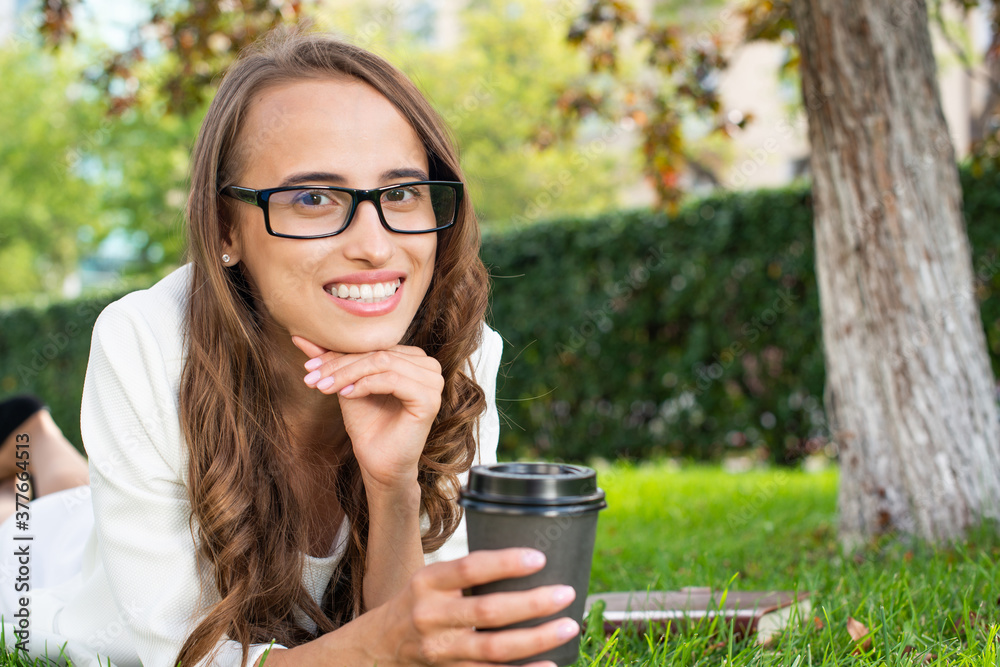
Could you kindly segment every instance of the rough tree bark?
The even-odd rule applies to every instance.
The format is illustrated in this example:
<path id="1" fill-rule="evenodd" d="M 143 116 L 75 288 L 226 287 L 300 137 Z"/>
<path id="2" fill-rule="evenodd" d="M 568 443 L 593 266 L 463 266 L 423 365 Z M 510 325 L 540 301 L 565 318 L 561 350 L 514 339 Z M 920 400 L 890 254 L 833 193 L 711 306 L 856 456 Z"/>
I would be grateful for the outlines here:
<path id="1" fill-rule="evenodd" d="M 940 103 L 924 0 L 797 0 L 792 3 L 801 57 L 802 90 L 808 117 L 815 216 L 816 265 L 820 292 L 827 376 L 826 405 L 832 436 L 839 446 L 841 462 L 840 537 L 848 549 L 882 532 L 901 532 L 936 542 L 956 538 L 984 518 L 1000 518 L 1000 435 L 994 386 L 977 302 L 955 158 Z"/>

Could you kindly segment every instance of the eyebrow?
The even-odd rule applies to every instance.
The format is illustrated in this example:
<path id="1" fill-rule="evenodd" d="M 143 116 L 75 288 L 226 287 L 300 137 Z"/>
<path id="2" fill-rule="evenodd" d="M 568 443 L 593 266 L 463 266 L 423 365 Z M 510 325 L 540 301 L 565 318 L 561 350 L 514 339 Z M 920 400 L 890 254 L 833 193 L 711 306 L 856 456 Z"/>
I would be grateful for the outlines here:
<path id="1" fill-rule="evenodd" d="M 331 172 L 302 172 L 289 175 L 278 187 L 286 187 L 303 184 L 314 184 L 324 182 L 343 184 L 348 180 L 342 175 Z M 380 176 L 380 181 L 386 181 L 395 179 L 406 178 L 422 181 L 429 180 L 429 175 L 421 169 L 411 168 L 401 168 L 385 171 Z"/>

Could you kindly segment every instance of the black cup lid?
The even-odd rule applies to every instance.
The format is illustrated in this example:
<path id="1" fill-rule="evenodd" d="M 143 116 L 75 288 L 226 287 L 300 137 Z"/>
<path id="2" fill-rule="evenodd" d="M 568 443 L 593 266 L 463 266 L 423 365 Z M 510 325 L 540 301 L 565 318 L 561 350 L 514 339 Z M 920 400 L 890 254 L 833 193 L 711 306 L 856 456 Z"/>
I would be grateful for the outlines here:
<path id="1" fill-rule="evenodd" d="M 597 487 L 596 472 L 588 467 L 544 462 L 516 462 L 474 466 L 470 471 L 468 485 L 462 491 L 462 498 L 483 502 L 522 505 L 594 505 L 605 506 L 603 490 Z"/>

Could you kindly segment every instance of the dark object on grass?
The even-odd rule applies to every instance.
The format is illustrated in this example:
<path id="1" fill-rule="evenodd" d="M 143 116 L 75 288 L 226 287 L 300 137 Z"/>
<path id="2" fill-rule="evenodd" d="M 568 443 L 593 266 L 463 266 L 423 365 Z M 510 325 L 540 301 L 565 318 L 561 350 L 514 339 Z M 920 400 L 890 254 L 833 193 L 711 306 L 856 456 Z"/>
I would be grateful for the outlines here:
<path id="1" fill-rule="evenodd" d="M 12 397 L 0 402 L 0 444 L 4 441 L 22 424 L 37 412 L 47 406 L 35 396 L 26 394 Z"/>
<path id="2" fill-rule="evenodd" d="M 625 626 L 634 626 L 641 632 L 647 630 L 651 625 L 663 628 L 670 624 L 671 631 L 678 631 L 695 623 L 720 617 L 720 621 L 726 624 L 732 623 L 735 636 L 743 637 L 756 633 L 757 644 L 766 644 L 772 636 L 786 627 L 796 618 L 807 618 L 811 612 L 810 593 L 783 591 L 740 591 L 714 592 L 708 588 L 686 588 L 679 591 L 639 591 L 600 593 L 589 596 L 586 602 L 587 611 L 600 602 L 604 602 L 603 617 L 605 633 L 610 634 L 616 629 Z"/>

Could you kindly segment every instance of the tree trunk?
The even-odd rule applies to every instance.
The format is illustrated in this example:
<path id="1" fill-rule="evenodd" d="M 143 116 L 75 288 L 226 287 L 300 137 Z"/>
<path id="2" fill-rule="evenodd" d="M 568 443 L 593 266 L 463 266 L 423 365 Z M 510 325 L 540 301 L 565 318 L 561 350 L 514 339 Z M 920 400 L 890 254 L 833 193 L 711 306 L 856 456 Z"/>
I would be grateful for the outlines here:
<path id="1" fill-rule="evenodd" d="M 811 145 L 817 275 L 820 293 L 827 376 L 826 405 L 832 437 L 840 448 L 841 474 L 839 501 L 841 540 L 849 549 L 882 532 L 901 532 L 936 542 L 956 538 L 985 517 L 1000 518 L 1000 435 L 994 385 L 977 302 L 955 158 L 940 103 L 924 0 L 797 0 L 792 3 L 801 54 L 801 77 Z"/>

